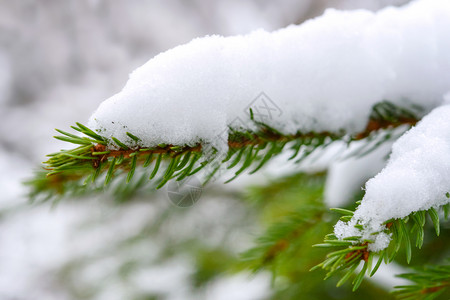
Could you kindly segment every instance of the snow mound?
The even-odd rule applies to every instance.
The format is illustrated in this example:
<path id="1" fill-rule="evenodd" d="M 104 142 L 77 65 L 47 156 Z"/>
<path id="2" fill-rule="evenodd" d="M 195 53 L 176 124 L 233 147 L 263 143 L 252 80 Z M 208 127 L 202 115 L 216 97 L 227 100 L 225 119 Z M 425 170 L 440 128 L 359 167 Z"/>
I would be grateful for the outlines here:
<path id="1" fill-rule="evenodd" d="M 340 222 L 335 226 L 335 233 L 338 239 L 362 234 L 353 226 L 358 223 L 364 226 L 363 238 L 374 239 L 372 234 L 384 229 L 383 223 L 391 219 L 403 218 L 416 211 L 428 210 L 433 207 L 437 208 L 450 202 L 449 194 L 450 190 L 450 139 L 450 105 L 445 105 L 435 109 L 414 127 L 406 133 L 394 143 L 391 156 L 385 168 L 377 175 L 366 183 L 366 192 L 361 204 L 357 209 L 352 220 L 348 223 Z M 382 250 L 388 246 L 389 239 L 384 235 L 381 239 L 379 234 L 370 249 L 374 251 Z"/>
<path id="2" fill-rule="evenodd" d="M 417 104 L 428 111 L 440 104 L 444 93 L 450 90 L 450 55 L 450 2 L 445 0 L 421 0 L 400 8 L 387 8 L 375 13 L 363 10 L 349 11 L 327 10 L 324 15 L 298 26 L 291 26 L 271 33 L 261 30 L 242 36 L 209 36 L 197 39 L 158 55 L 133 72 L 122 91 L 103 102 L 90 119 L 89 126 L 108 138 L 114 136 L 130 146 L 135 143 L 125 133 L 129 132 L 141 139 L 140 146 L 154 146 L 161 143 L 178 145 L 209 144 L 225 152 L 227 148 L 226 137 L 228 126 L 252 128 L 248 113 L 250 107 L 258 113 L 255 117 L 284 133 L 320 131 L 354 133 L 364 129 L 372 107 L 376 103 L 386 99 L 400 105 Z M 225 138 L 219 138 L 225 131 Z"/>

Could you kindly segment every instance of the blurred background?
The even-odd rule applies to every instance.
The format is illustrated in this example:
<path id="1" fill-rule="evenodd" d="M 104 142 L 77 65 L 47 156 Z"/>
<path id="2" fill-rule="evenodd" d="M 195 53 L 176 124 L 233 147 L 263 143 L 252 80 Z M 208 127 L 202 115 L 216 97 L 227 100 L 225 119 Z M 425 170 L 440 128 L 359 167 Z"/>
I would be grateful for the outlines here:
<path id="1" fill-rule="evenodd" d="M 322 13 L 328 7 L 351 10 L 361 8 L 376 10 L 388 5 L 403 5 L 407 0 L 191 0 L 126 0 L 109 1 L 103 0 L 24 0 L 16 1 L 0 0 L 0 169 L 0 300 L 57 299 L 243 299 L 303 299 L 355 299 L 348 288 L 334 289 L 335 281 L 323 282 L 323 274 L 308 273 L 308 269 L 323 258 L 323 252 L 314 254 L 308 245 L 318 242 L 330 231 L 333 220 L 318 207 L 316 217 L 328 224 L 308 228 L 304 238 L 305 249 L 296 248 L 288 256 L 291 268 L 281 270 L 281 279 L 273 280 L 269 271 L 253 273 L 245 270 L 259 269 L 250 252 L 246 252 L 247 266 L 239 260 L 239 254 L 255 246 L 254 238 L 282 216 L 305 209 L 301 205 L 323 207 L 324 173 L 306 176 L 291 171 L 266 170 L 259 175 L 240 178 L 231 185 L 213 184 L 208 186 L 194 207 L 183 209 L 170 205 L 165 190 L 156 193 L 143 189 L 126 194 L 126 186 L 117 197 L 112 193 L 80 196 L 55 203 L 29 203 L 26 188 L 21 184 L 45 159 L 45 155 L 69 146 L 52 138 L 55 128 L 66 130 L 77 121 L 84 123 L 100 103 L 123 87 L 130 72 L 157 54 L 194 38 L 210 34 L 230 35 L 243 34 L 259 28 L 271 31 L 292 24 L 299 24 Z M 369 282 L 362 286 L 359 296 L 367 299 L 390 298 L 383 283 Z"/>

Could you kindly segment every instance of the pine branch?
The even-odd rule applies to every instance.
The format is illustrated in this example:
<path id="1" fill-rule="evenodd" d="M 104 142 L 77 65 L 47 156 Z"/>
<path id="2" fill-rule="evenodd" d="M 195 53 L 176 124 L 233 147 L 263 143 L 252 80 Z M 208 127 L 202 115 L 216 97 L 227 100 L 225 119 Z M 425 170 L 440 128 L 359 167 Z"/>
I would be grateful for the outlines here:
<path id="1" fill-rule="evenodd" d="M 429 300 L 434 299 L 443 293 L 450 287 L 450 264 L 445 265 L 425 267 L 421 269 L 416 269 L 416 273 L 410 273 L 398 275 L 399 277 L 412 281 L 411 285 L 396 286 L 394 293 L 399 299 L 409 300 L 416 299 L 424 299 Z"/>
<path id="2" fill-rule="evenodd" d="M 322 216 L 324 212 L 323 207 L 317 206 L 310 206 L 310 207 L 299 210 L 287 216 L 285 220 L 275 224 L 268 228 L 264 235 L 259 238 L 256 242 L 256 246 L 242 254 L 241 258 L 246 267 L 252 269 L 256 272 L 273 264 L 281 257 L 287 255 L 289 248 L 297 248 L 299 237 L 306 231 L 317 225 L 318 221 Z"/>
<path id="3" fill-rule="evenodd" d="M 330 234 L 325 237 L 324 243 L 315 245 L 313 247 L 328 248 L 333 251 L 328 253 L 326 259 L 321 263 L 310 270 L 321 269 L 327 270 L 326 279 L 341 271 L 345 271 L 345 274 L 338 283 L 337 286 L 344 284 L 353 274 L 362 261 L 364 266 L 352 282 L 354 291 L 358 288 L 364 278 L 365 274 L 369 275 L 370 277 L 374 275 L 383 261 L 387 264 L 392 262 L 402 248 L 405 249 L 407 264 L 411 262 L 412 242 L 419 249 L 422 247 L 424 239 L 424 228 L 428 215 L 432 222 L 438 237 L 440 233 L 440 226 L 439 213 L 434 207 L 426 211 L 417 211 L 406 217 L 401 219 L 393 219 L 384 223 L 385 227 L 384 233 L 393 235 L 388 248 L 375 253 L 368 249 L 369 244 L 374 242 L 371 240 L 362 240 L 362 236 L 355 236 L 346 238 L 339 240 L 334 234 Z M 331 209 L 343 215 L 340 221 L 348 222 L 353 216 L 354 212 L 349 210 L 341 209 Z M 448 219 L 450 208 L 450 203 L 441 207 L 445 218 Z M 379 256 L 378 260 L 372 269 L 375 255 Z M 356 228 L 362 230 L 362 225 L 355 225 Z"/>
<path id="4" fill-rule="evenodd" d="M 310 247 L 303 246 L 319 242 L 319 238 L 329 230 L 329 224 L 322 221 L 328 213 L 323 204 L 323 190 L 326 173 L 308 174 L 299 173 L 271 181 L 268 185 L 251 187 L 246 198 L 250 201 L 252 214 L 263 216 L 260 220 L 265 230 L 255 241 L 253 246 L 240 255 L 240 260 L 236 266 L 236 270 L 250 270 L 255 273 L 262 271 L 270 272 L 274 281 L 280 277 L 286 280 L 291 280 L 297 284 L 317 281 L 321 281 L 320 276 L 310 276 L 308 271 L 311 265 L 317 263 L 321 257 Z M 281 284 L 277 289 L 285 290 Z"/>
<path id="5" fill-rule="evenodd" d="M 289 148 L 293 153 L 290 158 L 299 162 L 319 149 L 324 149 L 336 140 L 343 140 L 349 143 L 363 139 L 375 142 L 354 154 L 363 155 L 378 147 L 381 143 L 390 138 L 397 127 L 414 125 L 418 119 L 412 111 L 399 108 L 388 102 L 383 102 L 374 106 L 367 128 L 363 131 L 350 137 L 344 133 L 316 132 L 298 132 L 294 134 L 286 135 L 269 126 L 251 118 L 257 129 L 253 131 L 239 131 L 230 128 L 228 144 L 229 148 L 227 156 L 218 163 L 213 160 L 204 160 L 201 142 L 193 146 L 181 145 L 168 145 L 162 144 L 152 147 L 137 146 L 140 138 L 130 133 L 126 134 L 137 144 L 133 148 L 114 137 L 107 138 L 79 123 L 71 127 L 83 135 L 79 136 L 57 129 L 60 134 L 54 138 L 80 146 L 76 148 L 49 154 L 49 158 L 44 164 L 45 173 L 40 172 L 31 180 L 25 183 L 31 186 L 30 199 L 40 198 L 46 199 L 71 193 L 78 194 L 87 191 L 102 190 L 100 185 L 91 185 L 100 179 L 106 187 L 116 177 L 120 178 L 125 177 L 125 182 L 131 182 L 138 167 L 148 173 L 148 179 L 153 181 L 157 189 L 162 187 L 171 179 L 181 180 L 202 170 L 208 174 L 205 183 L 211 179 L 221 166 L 237 170 L 229 182 L 247 170 L 251 174 L 261 169 L 268 161 L 282 152 L 285 148 Z M 377 138 L 380 132 L 386 133 L 381 138 Z"/>

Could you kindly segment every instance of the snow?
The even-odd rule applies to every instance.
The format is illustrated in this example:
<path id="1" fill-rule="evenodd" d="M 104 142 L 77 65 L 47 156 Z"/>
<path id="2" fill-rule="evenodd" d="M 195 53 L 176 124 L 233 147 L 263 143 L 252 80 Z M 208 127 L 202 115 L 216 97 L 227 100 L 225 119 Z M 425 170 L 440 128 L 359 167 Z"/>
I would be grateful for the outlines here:
<path id="1" fill-rule="evenodd" d="M 227 11 L 228 2 L 213 1 L 201 3 L 204 17 L 193 14 L 198 7 L 167 1 L 160 4 L 145 2 L 120 4 L 119 2 L 101 3 L 98 12 L 86 10 L 85 5 L 66 2 L 47 4 L 16 2 L 2 3 L 0 23 L 3 47 L 0 54 L 0 112 L 3 126 L 0 141 L 0 164 L 4 171 L 0 181 L 2 222 L 0 259 L 3 267 L 0 278 L 0 298 L 29 298 L 32 290 L 33 298 L 58 299 L 69 299 L 70 288 L 59 281 L 55 272 L 62 267 L 61 261 L 74 261 L 97 252 L 98 248 L 112 248 L 110 243 L 117 232 L 124 234 L 134 232 L 143 217 L 152 218 L 154 212 L 140 207 L 141 214 L 127 204 L 114 207 L 115 215 L 109 212 L 112 208 L 80 201 L 76 204 L 62 204 L 49 213 L 47 206 L 35 207 L 12 214 L 10 208 L 26 201 L 20 181 L 30 176 L 30 166 L 41 161 L 46 154 L 67 146 L 56 142 L 51 137 L 54 127 L 61 128 L 86 117 L 100 99 L 112 90 L 117 90 L 128 70 L 143 62 L 143 57 L 208 32 L 237 33 L 244 31 L 240 26 L 263 26 L 269 30 L 284 24 L 283 17 L 277 10 L 285 1 L 271 3 L 264 16 L 257 11 L 244 10 L 251 15 L 241 16 L 239 25 L 234 17 L 240 12 L 241 2 L 236 2 L 234 10 Z M 103 296 L 111 300 L 111 293 L 120 298 L 133 285 L 128 282 L 124 285 L 113 280 L 105 286 L 90 282 L 92 271 L 109 278 L 116 276 L 100 261 L 76 274 L 77 291 L 87 290 L 91 284 L 104 291 Z M 198 218 L 201 206 L 197 206 L 192 212 L 197 221 L 195 230 L 190 230 L 191 235 L 216 238 L 233 220 L 214 217 L 225 222 L 223 228 L 211 229 L 209 221 L 203 230 L 199 224 L 205 224 L 205 218 Z M 232 289 L 243 286 L 228 279 L 224 287 L 218 279 L 207 293 L 215 296 L 228 292 L 236 294 Z M 150 244 L 140 245 L 137 254 L 125 253 L 143 261 L 154 253 Z M 246 290 L 248 300 L 253 294 L 259 295 L 268 289 L 268 283 L 260 279 L 260 291 L 255 284 Z M 294 5 L 286 5 L 286 11 L 292 15 L 289 20 L 298 20 L 300 12 Z M 283 91 L 268 91 L 264 90 L 278 106 Z M 93 228 L 79 232 L 73 227 L 83 219 Z M 426 74 L 413 84 L 420 87 L 423 81 L 430 79 L 426 84 L 435 84 L 435 78 Z M 244 99 L 244 106 L 248 105 L 260 91 L 255 87 L 256 94 Z M 269 170 L 279 171 L 281 162 L 286 162 L 285 157 Z M 140 277 L 139 289 L 145 289 L 145 277 Z M 382 1 L 352 1 L 359 3 L 371 3 L 375 6 Z M 100 217 L 106 211 L 111 215 L 110 221 Z M 290 114 L 291 108 L 283 107 L 283 116 Z M 212 209 L 211 201 L 199 203 Z M 175 279 L 180 269 L 171 268 Z M 219 9 L 209 10 L 219 4 L 224 4 Z M 220 201 L 221 206 L 232 202 L 228 201 Z M 439 30 L 446 36 L 444 25 Z M 181 299 L 189 298 L 189 294 L 183 295 Z M 223 29 L 224 22 L 229 28 Z M 246 232 L 240 228 L 239 234 Z M 239 277 L 243 282 L 248 279 Z M 242 183 L 241 179 L 234 184 Z"/>
<path id="2" fill-rule="evenodd" d="M 335 232 L 338 237 L 355 236 L 354 224 L 358 223 L 364 225 L 363 237 L 367 238 L 372 234 L 384 229 L 383 222 L 393 218 L 403 218 L 416 211 L 428 210 L 433 207 L 437 208 L 450 202 L 450 198 L 446 196 L 450 189 L 449 179 L 450 175 L 450 105 L 448 104 L 435 109 L 414 127 L 395 142 L 392 148 L 392 154 L 385 168 L 377 175 L 366 183 L 366 192 L 361 204 L 356 211 L 353 218 L 348 224 L 340 222 L 335 226 Z M 388 246 L 389 240 L 386 236 L 380 237 L 375 236 L 376 240 L 370 249 L 378 252 Z"/>
<path id="3" fill-rule="evenodd" d="M 103 102 L 91 117 L 88 125 L 108 137 L 113 136 L 131 146 L 135 144 L 125 133 L 129 132 L 141 138 L 140 146 L 154 146 L 161 143 L 178 145 L 209 144 L 221 151 L 227 151 L 226 139 L 216 138 L 229 127 L 237 126 L 236 119 L 244 120 L 239 125 L 252 130 L 253 126 L 249 121 L 248 107 L 262 91 L 280 111 L 263 120 L 269 125 L 285 133 L 321 131 L 354 133 L 363 130 L 373 105 L 385 99 L 404 106 L 418 103 L 426 112 L 441 104 L 443 94 L 450 90 L 448 75 L 450 71 L 450 2 L 443 0 L 421 0 L 400 8 L 387 8 L 374 13 L 365 10 L 349 11 L 327 10 L 323 16 L 306 22 L 298 26 L 292 26 L 273 32 L 258 30 L 247 35 L 226 37 L 210 36 L 199 38 L 158 55 L 133 72 L 122 91 Z"/>

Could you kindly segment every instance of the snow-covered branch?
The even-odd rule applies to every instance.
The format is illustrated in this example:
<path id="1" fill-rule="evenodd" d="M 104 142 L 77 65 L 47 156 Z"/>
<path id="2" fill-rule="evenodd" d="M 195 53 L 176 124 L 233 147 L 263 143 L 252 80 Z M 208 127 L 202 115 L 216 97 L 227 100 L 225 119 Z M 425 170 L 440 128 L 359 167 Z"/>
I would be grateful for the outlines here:
<path id="1" fill-rule="evenodd" d="M 298 26 L 291 26 L 271 33 L 260 30 L 247 35 L 230 37 L 212 36 L 197 39 L 158 55 L 132 73 L 128 82 L 122 91 L 105 101 L 91 117 L 89 126 L 108 138 L 113 136 L 130 146 L 135 142 L 126 135 L 128 131 L 141 138 L 140 146 L 148 147 L 159 144 L 192 145 L 199 142 L 208 143 L 220 150 L 227 149 L 226 140 L 216 138 L 223 132 L 227 132 L 229 127 L 253 129 L 248 114 L 248 106 L 263 91 L 280 110 L 264 120 L 268 125 L 285 134 L 298 132 L 346 132 L 350 134 L 362 131 L 366 125 L 373 105 L 386 99 L 400 106 L 419 105 L 426 112 L 441 104 L 443 94 L 449 91 L 450 53 L 450 6 L 446 0 L 417 1 L 402 8 L 387 8 L 375 13 L 363 10 L 348 12 L 329 10 L 322 16 Z M 234 122 L 237 118 L 244 122 Z"/>

